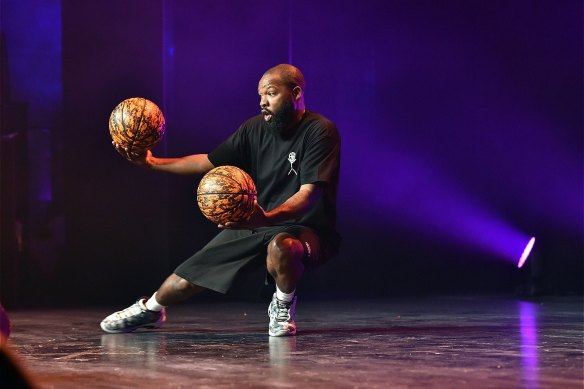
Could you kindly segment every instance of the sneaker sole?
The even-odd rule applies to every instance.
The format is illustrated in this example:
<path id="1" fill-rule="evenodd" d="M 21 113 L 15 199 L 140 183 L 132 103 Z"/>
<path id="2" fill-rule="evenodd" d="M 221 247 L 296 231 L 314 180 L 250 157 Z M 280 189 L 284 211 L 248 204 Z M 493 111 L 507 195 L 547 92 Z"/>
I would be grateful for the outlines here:
<path id="1" fill-rule="evenodd" d="M 116 330 L 112 330 L 105 327 L 103 321 L 100 325 L 101 329 L 106 332 L 114 334 L 119 333 L 128 333 L 133 332 L 138 329 L 140 328 L 151 329 L 155 329 L 160 328 L 163 324 L 164 323 L 146 324 L 148 325 L 137 326 L 129 328 Z"/>

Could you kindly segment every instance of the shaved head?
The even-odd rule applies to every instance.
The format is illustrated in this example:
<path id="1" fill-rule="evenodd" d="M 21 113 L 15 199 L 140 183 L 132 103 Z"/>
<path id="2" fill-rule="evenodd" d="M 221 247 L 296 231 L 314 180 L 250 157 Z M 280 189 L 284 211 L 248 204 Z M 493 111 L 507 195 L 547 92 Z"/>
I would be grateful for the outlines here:
<path id="1" fill-rule="evenodd" d="M 288 64 L 280 64 L 269 69 L 264 73 L 263 77 L 268 76 L 273 76 L 278 75 L 285 84 L 291 89 L 294 89 L 298 85 L 303 91 L 305 88 L 305 80 L 303 75 L 301 71 L 296 67 L 292 65 Z"/>

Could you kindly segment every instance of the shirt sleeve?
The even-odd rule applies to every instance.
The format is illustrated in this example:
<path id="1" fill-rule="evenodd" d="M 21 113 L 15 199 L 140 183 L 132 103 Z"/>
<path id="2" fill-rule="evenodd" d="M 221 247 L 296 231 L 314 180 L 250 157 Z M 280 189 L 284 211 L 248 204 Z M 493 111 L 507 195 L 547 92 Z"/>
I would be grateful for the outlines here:
<path id="1" fill-rule="evenodd" d="M 314 130 L 308 140 L 308 145 L 301 162 L 300 176 L 301 184 L 307 184 L 319 182 L 323 182 L 328 183 L 335 182 L 338 177 L 340 165 L 340 152 L 341 144 L 337 129 L 332 123 L 328 122 L 326 126 L 320 126 Z"/>
<path id="2" fill-rule="evenodd" d="M 215 167 L 227 165 L 242 167 L 243 161 L 245 161 L 245 150 L 244 146 L 245 140 L 245 125 L 243 125 L 210 153 L 208 155 L 209 160 Z"/>

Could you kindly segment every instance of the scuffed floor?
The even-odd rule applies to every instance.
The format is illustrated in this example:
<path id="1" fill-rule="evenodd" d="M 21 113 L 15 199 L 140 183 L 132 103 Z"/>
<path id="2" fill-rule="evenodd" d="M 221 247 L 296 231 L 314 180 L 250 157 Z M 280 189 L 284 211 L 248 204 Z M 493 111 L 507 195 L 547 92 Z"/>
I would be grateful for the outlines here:
<path id="1" fill-rule="evenodd" d="M 583 388 L 583 326 L 582 299 L 575 297 L 542 299 L 536 302 L 498 297 L 439 297 L 386 299 L 382 301 L 304 301 L 300 295 L 297 309 L 298 337 L 273 339 L 267 335 L 267 303 L 194 303 L 169 308 L 167 325 L 157 330 L 143 330 L 129 334 L 104 334 L 99 327 L 100 320 L 113 311 L 124 307 L 75 310 L 34 310 L 7 312 L 13 324 L 8 346 L 15 362 L 28 373 L 35 384 L 42 388 L 243 388 L 457 388 Z"/>

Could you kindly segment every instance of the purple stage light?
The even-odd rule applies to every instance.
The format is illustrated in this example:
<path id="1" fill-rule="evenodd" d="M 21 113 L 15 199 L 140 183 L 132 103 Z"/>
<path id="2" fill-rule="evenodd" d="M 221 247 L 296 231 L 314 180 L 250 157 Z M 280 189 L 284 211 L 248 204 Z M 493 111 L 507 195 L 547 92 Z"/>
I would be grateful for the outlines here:
<path id="1" fill-rule="evenodd" d="M 535 237 L 532 237 L 527 244 L 518 262 L 517 267 L 520 268 L 523 266 L 530 254 L 534 245 L 535 241 Z"/>

